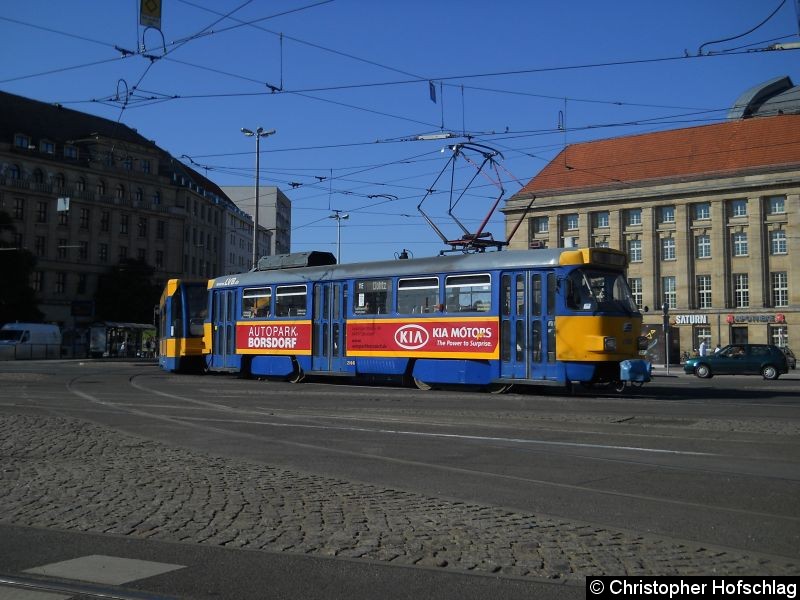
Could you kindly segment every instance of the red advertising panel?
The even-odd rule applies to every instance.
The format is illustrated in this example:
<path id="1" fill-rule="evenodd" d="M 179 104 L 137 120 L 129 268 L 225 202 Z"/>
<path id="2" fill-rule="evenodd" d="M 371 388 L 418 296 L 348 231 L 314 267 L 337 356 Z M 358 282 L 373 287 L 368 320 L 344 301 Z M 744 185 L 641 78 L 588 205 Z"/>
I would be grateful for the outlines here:
<path id="1" fill-rule="evenodd" d="M 294 355 L 311 355 L 311 321 L 260 321 L 246 323 L 238 322 L 236 326 L 236 350 L 238 354 L 271 354 Z"/>
<path id="2" fill-rule="evenodd" d="M 442 318 L 418 320 L 400 319 L 351 320 L 347 322 L 346 348 L 348 356 L 373 356 L 498 359 L 499 355 L 499 320 L 482 317 L 469 317 L 467 318 Z"/>

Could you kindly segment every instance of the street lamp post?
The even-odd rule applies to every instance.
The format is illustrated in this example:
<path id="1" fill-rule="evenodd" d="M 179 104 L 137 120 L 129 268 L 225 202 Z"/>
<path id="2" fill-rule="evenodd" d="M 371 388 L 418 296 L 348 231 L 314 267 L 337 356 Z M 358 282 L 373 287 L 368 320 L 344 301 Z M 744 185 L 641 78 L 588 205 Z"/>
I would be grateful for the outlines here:
<path id="1" fill-rule="evenodd" d="M 256 163 L 255 186 L 255 199 L 254 222 L 253 237 L 252 260 L 252 267 L 254 270 L 257 266 L 258 256 L 258 224 L 259 202 L 260 157 L 260 138 L 267 137 L 276 133 L 275 129 L 264 131 L 263 127 L 258 127 L 255 131 L 245 128 L 241 128 L 241 131 L 246 137 L 256 137 Z"/>
<path id="2" fill-rule="evenodd" d="M 341 265 L 341 221 L 349 218 L 349 214 L 342 214 L 341 215 L 342 211 L 337 209 L 333 209 L 334 214 L 330 215 L 329 218 L 337 220 L 337 263 Z"/>

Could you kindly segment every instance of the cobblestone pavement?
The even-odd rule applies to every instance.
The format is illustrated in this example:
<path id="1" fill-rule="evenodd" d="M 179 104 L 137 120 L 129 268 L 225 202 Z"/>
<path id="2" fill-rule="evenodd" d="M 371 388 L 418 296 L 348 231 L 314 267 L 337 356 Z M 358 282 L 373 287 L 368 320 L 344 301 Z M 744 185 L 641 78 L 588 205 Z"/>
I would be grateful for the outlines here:
<path id="1" fill-rule="evenodd" d="M 163 445 L 75 419 L 51 417 L 0 416 L 0 522 L 11 524 L 285 552 L 368 559 L 406 565 L 418 565 L 528 577 L 574 579 L 601 574 L 798 574 L 800 567 L 796 561 L 717 548 L 475 504 L 440 499 L 424 495 L 287 470 Z"/>

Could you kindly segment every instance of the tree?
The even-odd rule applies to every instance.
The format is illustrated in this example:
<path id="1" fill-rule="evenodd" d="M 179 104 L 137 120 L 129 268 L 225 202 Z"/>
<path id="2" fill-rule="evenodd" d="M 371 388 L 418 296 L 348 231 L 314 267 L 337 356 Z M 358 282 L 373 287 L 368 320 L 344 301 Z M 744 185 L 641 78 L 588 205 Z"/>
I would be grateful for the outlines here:
<path id="1" fill-rule="evenodd" d="M 36 264 L 36 260 L 32 253 L 21 248 L 15 248 L 9 240 L 15 229 L 12 219 L 8 213 L 0 211 L 0 272 L 3 278 L 3 282 L 0 286 L 0 324 L 13 321 L 32 322 L 42 321 L 43 314 L 37 307 L 37 302 L 35 292 L 30 285 L 30 278 Z"/>
<path id="2" fill-rule="evenodd" d="M 161 291 L 154 283 L 154 268 L 140 260 L 126 259 L 110 269 L 107 273 L 100 275 L 95 296 L 95 311 L 97 318 L 101 320 L 143 323 L 151 323 L 153 319 L 153 308 L 158 304 Z"/>

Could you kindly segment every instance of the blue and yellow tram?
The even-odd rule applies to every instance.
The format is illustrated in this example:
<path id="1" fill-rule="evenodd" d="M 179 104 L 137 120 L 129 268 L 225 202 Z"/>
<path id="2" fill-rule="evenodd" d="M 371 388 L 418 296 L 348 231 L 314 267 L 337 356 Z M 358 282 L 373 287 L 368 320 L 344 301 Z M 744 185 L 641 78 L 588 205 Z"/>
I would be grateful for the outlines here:
<path id="1" fill-rule="evenodd" d="M 581 249 L 545 249 L 454 255 L 407 260 L 335 265 L 332 255 L 321 253 L 265 257 L 254 271 L 212 279 L 202 295 L 197 285 L 171 280 L 162 298 L 162 367 L 170 371 L 193 367 L 200 361 L 205 369 L 300 381 L 305 375 L 402 376 L 424 389 L 437 385 L 461 384 L 497 390 L 516 384 L 614 383 L 649 380 L 649 365 L 639 359 L 641 318 L 625 279 L 626 254 L 607 248 Z M 202 328 L 196 321 L 205 310 Z"/>

